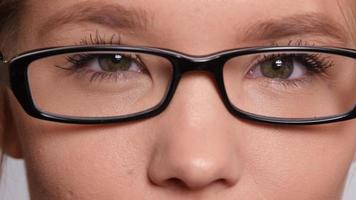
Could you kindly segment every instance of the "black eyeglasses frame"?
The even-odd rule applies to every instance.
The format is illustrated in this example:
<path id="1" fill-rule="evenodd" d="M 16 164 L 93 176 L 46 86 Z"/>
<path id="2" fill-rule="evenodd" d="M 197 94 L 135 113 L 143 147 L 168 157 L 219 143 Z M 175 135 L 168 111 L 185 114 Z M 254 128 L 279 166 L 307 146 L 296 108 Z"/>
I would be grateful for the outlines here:
<path id="1" fill-rule="evenodd" d="M 7 62 L 9 68 L 10 84 L 11 89 L 26 113 L 35 118 L 56 122 L 75 124 L 103 124 L 121 122 L 125 122 L 143 119 L 155 116 L 164 111 L 173 97 L 182 75 L 187 72 L 196 71 L 204 71 L 213 74 L 220 92 L 221 98 L 225 106 L 230 113 L 239 118 L 252 121 L 280 125 L 311 125 L 338 122 L 356 118 L 356 106 L 352 111 L 340 115 L 321 118 L 310 119 L 288 118 L 276 118 L 257 115 L 240 110 L 231 103 L 227 95 L 223 79 L 223 67 L 226 62 L 232 58 L 247 55 L 259 53 L 284 52 L 304 52 L 325 53 L 343 56 L 356 59 L 356 50 L 343 48 L 329 47 L 299 46 L 286 46 L 258 47 L 244 48 L 228 50 L 204 56 L 192 56 L 179 52 L 166 49 L 149 47 L 101 45 L 86 45 L 84 46 L 76 46 L 56 47 L 34 50 L 19 55 Z M 30 64 L 36 60 L 56 55 L 80 52 L 97 52 L 99 51 L 121 51 L 137 53 L 143 53 L 162 57 L 170 61 L 173 67 L 173 77 L 165 98 L 156 106 L 145 111 L 123 116 L 115 117 L 86 118 L 80 117 L 70 117 L 50 114 L 39 110 L 35 105 L 31 95 L 27 72 Z M 3 58 L 1 54 L 0 62 Z"/>

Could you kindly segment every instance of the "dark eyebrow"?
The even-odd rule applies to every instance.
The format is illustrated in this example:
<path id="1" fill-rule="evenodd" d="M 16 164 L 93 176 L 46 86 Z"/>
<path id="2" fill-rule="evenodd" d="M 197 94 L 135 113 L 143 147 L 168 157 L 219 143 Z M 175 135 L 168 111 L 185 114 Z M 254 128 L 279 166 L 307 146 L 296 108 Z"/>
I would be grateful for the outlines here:
<path id="1" fill-rule="evenodd" d="M 116 3 L 114 4 L 109 4 L 101 2 L 97 2 L 93 1 L 95 2 L 78 3 L 73 6 L 64 9 L 57 12 L 51 16 L 42 24 L 40 29 L 38 33 L 40 36 L 48 32 L 53 30 L 57 27 L 67 24 L 84 23 L 84 22 L 97 24 L 113 28 L 132 29 L 142 29 L 146 27 L 148 20 L 146 12 L 142 10 L 135 8 L 127 8 Z"/>
<path id="2" fill-rule="evenodd" d="M 339 41 L 343 43 L 347 42 L 348 37 L 346 29 L 340 24 L 331 19 L 323 14 L 317 13 L 311 13 L 309 14 L 304 14 L 296 15 L 285 17 L 278 19 L 272 19 L 264 21 L 259 21 L 253 24 L 246 29 L 245 36 L 245 40 L 273 40 L 293 36 L 303 35 L 304 36 L 309 34 L 312 35 L 325 36 L 330 37 Z"/>

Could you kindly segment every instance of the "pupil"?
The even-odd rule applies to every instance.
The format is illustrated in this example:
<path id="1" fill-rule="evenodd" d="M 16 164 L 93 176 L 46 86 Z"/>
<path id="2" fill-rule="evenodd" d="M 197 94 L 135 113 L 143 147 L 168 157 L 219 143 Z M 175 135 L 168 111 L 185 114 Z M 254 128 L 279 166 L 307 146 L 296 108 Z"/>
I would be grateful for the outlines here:
<path id="1" fill-rule="evenodd" d="M 122 59 L 122 56 L 120 55 L 116 55 L 113 57 L 111 57 L 111 62 L 115 63 L 115 64 L 119 63 Z"/>
<path id="2" fill-rule="evenodd" d="M 276 61 L 275 61 L 274 65 L 271 67 L 275 70 L 280 70 L 283 66 L 284 62 L 282 60 L 278 60 Z"/>

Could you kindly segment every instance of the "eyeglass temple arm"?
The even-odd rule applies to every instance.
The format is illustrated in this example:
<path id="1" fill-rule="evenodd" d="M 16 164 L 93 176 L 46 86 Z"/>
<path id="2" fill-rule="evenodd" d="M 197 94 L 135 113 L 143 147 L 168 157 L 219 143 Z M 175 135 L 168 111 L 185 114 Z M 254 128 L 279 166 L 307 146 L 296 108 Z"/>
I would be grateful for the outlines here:
<path id="1" fill-rule="evenodd" d="M 6 61 L 4 56 L 0 50 L 0 85 L 10 86 L 9 81 L 8 61 Z"/>

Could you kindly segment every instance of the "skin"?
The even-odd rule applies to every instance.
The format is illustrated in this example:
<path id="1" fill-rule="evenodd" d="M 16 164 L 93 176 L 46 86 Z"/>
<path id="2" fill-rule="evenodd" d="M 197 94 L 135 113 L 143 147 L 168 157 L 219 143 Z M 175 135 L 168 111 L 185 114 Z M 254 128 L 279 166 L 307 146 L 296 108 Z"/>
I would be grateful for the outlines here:
<path id="1" fill-rule="evenodd" d="M 102 200 L 111 199 L 199 199 L 280 200 L 284 199 L 339 200 L 342 193 L 347 172 L 356 150 L 356 120 L 332 124 L 303 127 L 272 126 L 241 120 L 231 115 L 224 106 L 219 95 L 213 79 L 205 73 L 191 73 L 183 77 L 172 101 L 169 106 L 162 114 L 150 119 L 121 124 L 83 126 L 79 125 L 68 125 L 38 120 L 30 117 L 24 112 L 10 91 L 6 91 L 10 112 L 5 118 L 7 138 L 5 150 L 8 155 L 25 160 L 29 182 L 31 198 L 35 200 L 94 199 Z M 272 0 L 196 1 L 124 0 L 120 1 L 106 0 L 99 3 L 108 3 L 143 9 L 150 17 L 146 33 L 141 33 L 135 30 L 121 30 L 126 44 L 153 46 L 172 49 L 194 55 L 203 55 L 227 49 L 270 44 L 265 41 L 249 41 L 243 39 L 243 28 L 255 21 L 297 13 L 322 12 L 347 28 L 349 24 L 335 0 Z M 26 9 L 22 12 L 20 37 L 22 41 L 15 46 L 18 52 L 44 47 L 77 43 L 84 38 L 98 30 L 105 35 L 115 34 L 115 30 L 93 24 L 72 24 L 59 27 L 45 35 L 38 35 L 38 30 L 47 18 L 64 8 L 83 1 L 79 0 L 45 1 L 29 0 Z M 351 37 L 343 44 L 318 36 L 306 35 L 277 39 L 282 43 L 303 38 L 318 44 L 325 43 L 338 46 L 353 46 Z M 341 7 L 347 7 L 349 1 L 340 1 Z M 346 18 L 351 16 L 346 12 Z M 129 34 L 141 36 L 133 37 Z"/>

